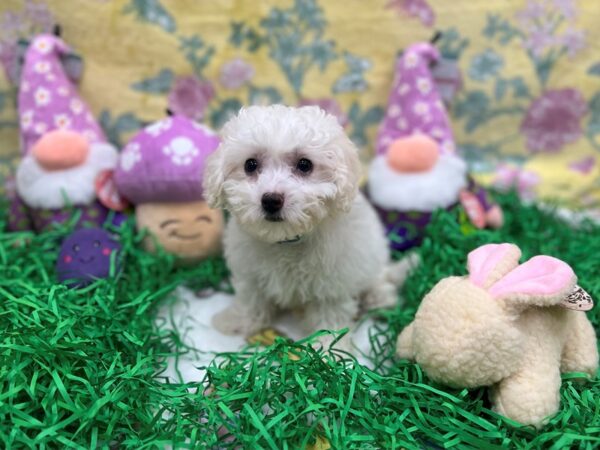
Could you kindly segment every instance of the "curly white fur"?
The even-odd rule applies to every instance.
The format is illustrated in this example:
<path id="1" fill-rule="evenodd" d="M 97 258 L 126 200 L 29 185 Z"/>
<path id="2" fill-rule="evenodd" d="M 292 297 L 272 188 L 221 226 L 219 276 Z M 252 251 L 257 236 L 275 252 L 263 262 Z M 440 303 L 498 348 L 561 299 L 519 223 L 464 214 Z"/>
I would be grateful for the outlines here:
<path id="1" fill-rule="evenodd" d="M 63 208 L 69 204 L 76 205 L 85 205 L 91 203 L 96 197 L 94 180 L 101 171 L 115 168 L 118 158 L 118 152 L 112 145 L 105 143 L 95 143 L 90 146 L 90 152 L 86 160 L 82 165 L 64 170 L 49 170 L 42 168 L 32 155 L 26 155 L 20 163 L 16 172 L 16 184 L 18 194 L 27 205 L 33 208 L 54 209 Z"/>
<path id="2" fill-rule="evenodd" d="M 224 332 L 250 334 L 270 324 L 274 313 L 280 308 L 303 308 L 307 332 L 323 329 L 338 329 L 351 325 L 359 309 L 359 300 L 364 298 L 369 306 L 390 305 L 396 302 L 396 288 L 392 281 L 402 282 L 411 263 L 405 262 L 396 267 L 395 274 L 390 270 L 388 248 L 382 227 L 375 213 L 358 190 L 360 167 L 356 148 L 347 137 L 335 118 L 317 107 L 292 108 L 277 105 L 268 107 L 251 107 L 244 109 L 223 127 L 221 146 L 208 159 L 204 179 L 204 192 L 211 207 L 225 207 L 232 215 L 226 230 L 224 240 L 225 256 L 231 270 L 236 296 L 233 306 L 214 317 L 214 325 Z M 280 222 L 267 221 L 261 205 L 262 195 L 275 192 L 285 196 Z M 305 176 L 294 169 L 301 157 L 313 162 L 313 171 Z M 245 160 L 255 158 L 260 165 L 257 173 L 247 174 L 244 169 Z M 297 242 L 281 243 L 299 237 Z"/>

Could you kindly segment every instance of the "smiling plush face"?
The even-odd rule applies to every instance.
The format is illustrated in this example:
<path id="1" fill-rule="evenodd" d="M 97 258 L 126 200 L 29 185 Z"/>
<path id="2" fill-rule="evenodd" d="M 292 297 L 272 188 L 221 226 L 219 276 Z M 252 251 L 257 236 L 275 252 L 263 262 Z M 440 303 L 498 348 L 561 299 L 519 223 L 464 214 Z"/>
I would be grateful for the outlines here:
<path id="1" fill-rule="evenodd" d="M 136 222 L 139 230 L 147 229 L 150 234 L 144 241 L 145 247 L 150 251 L 155 251 L 155 242 L 162 246 L 166 251 L 175 255 L 186 261 L 194 262 L 216 254 L 220 251 L 223 226 L 223 217 L 221 212 L 211 208 L 203 201 L 195 201 L 193 202 L 161 203 L 144 203 L 137 206 L 136 211 Z"/>
<path id="2" fill-rule="evenodd" d="M 96 279 L 106 277 L 110 274 L 111 255 L 121 249 L 120 244 L 113 239 L 105 230 L 97 228 L 87 228 L 75 231 L 62 243 L 57 264 L 57 272 L 60 282 L 72 280 L 69 284 L 73 286 L 82 286 L 90 283 Z"/>

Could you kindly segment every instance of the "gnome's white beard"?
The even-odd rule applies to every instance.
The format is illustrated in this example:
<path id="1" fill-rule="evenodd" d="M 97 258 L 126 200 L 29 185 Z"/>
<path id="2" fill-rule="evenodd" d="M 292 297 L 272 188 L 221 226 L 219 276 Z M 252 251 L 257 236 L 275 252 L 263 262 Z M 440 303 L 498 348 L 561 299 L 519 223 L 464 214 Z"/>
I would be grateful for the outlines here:
<path id="1" fill-rule="evenodd" d="M 460 191 L 467 186 L 467 166 L 463 160 L 453 155 L 441 155 L 433 169 L 427 172 L 411 173 L 399 173 L 388 166 L 385 156 L 381 155 L 376 157 L 370 165 L 368 186 L 370 198 L 375 205 L 388 210 L 429 212 L 439 208 L 444 208 L 448 207 L 457 201 Z"/>
<path id="2" fill-rule="evenodd" d="M 17 191 L 22 200 L 31 208 L 54 209 L 62 208 L 68 205 L 84 205 L 89 204 L 96 198 L 95 181 L 98 174 L 103 170 L 114 169 L 117 163 L 118 153 L 114 147 L 105 143 L 98 143 L 90 145 L 90 151 L 86 160 L 83 164 L 71 169 L 50 171 L 40 166 L 33 156 L 28 155 L 23 158 L 16 172 L 16 183 Z"/>

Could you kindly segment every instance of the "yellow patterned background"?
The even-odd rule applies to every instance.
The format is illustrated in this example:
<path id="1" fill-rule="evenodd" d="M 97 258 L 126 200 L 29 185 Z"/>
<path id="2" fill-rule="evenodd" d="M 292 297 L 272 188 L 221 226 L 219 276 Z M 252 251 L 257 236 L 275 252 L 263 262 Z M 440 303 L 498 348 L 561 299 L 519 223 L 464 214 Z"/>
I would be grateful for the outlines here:
<path id="1" fill-rule="evenodd" d="M 48 29 L 56 22 L 62 25 L 64 39 L 83 57 L 85 67 L 80 89 L 112 140 L 121 144 L 142 124 L 162 117 L 167 106 L 185 110 L 217 128 L 239 105 L 279 101 L 291 104 L 316 102 L 338 114 L 368 160 L 377 126 L 386 105 L 395 55 L 413 41 L 429 39 L 436 29 L 444 32 L 440 45 L 443 55 L 457 60 L 462 72 L 463 88 L 454 99 L 452 116 L 457 142 L 481 180 L 501 186 L 515 185 L 525 197 L 559 198 L 573 206 L 599 207 L 600 201 L 600 2 L 596 0 L 478 0 L 202 0 L 3 0 L 0 4 L 0 55 L 6 71 L 10 72 L 17 38 Z M 4 73 L 0 79 L 0 176 L 5 177 L 12 169 L 19 154 L 14 88 Z"/>

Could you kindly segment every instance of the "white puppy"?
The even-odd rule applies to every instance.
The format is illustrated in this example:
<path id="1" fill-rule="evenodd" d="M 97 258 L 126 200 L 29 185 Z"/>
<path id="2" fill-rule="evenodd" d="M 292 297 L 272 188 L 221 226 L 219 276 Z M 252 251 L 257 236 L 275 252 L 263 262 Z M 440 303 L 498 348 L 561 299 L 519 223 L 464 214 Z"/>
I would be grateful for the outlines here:
<path id="1" fill-rule="evenodd" d="M 345 134 L 335 117 L 314 106 L 295 108 L 277 105 L 268 107 L 254 106 L 243 109 L 223 127 L 221 145 L 208 159 L 204 179 L 205 194 L 210 207 L 227 209 L 231 214 L 224 237 L 225 256 L 231 271 L 236 295 L 234 305 L 213 317 L 213 325 L 224 333 L 249 335 L 269 325 L 277 309 L 302 309 L 307 333 L 322 329 L 336 330 L 352 325 L 361 307 L 393 306 L 397 298 L 396 287 L 406 276 L 411 261 L 390 265 L 388 245 L 376 214 L 359 191 L 360 166 L 356 148 Z"/>

